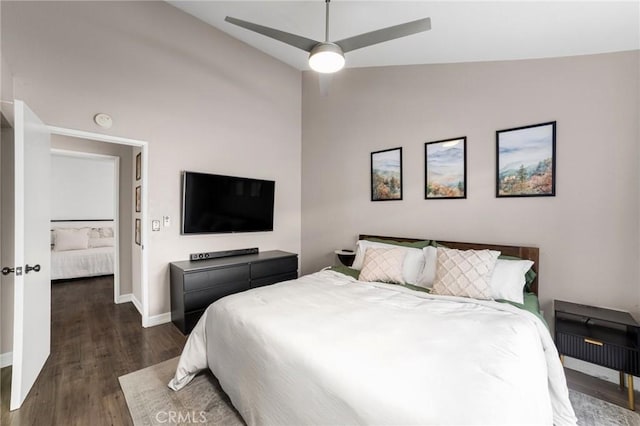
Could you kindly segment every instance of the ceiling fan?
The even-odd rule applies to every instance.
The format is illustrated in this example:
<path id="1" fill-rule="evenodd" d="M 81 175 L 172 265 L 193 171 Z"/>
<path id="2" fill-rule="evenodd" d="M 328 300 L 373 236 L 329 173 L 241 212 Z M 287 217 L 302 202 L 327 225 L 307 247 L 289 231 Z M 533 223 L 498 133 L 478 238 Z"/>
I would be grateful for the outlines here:
<path id="1" fill-rule="evenodd" d="M 334 42 L 329 41 L 329 6 L 330 0 L 325 0 L 326 4 L 325 37 L 325 41 L 321 42 L 301 36 L 227 16 L 224 20 L 230 23 L 261 34 L 303 50 L 309 52 L 309 66 L 314 70 L 320 73 L 335 73 L 344 67 L 345 61 L 344 54 L 354 50 L 432 29 L 430 18 L 425 18 L 361 34 Z"/>

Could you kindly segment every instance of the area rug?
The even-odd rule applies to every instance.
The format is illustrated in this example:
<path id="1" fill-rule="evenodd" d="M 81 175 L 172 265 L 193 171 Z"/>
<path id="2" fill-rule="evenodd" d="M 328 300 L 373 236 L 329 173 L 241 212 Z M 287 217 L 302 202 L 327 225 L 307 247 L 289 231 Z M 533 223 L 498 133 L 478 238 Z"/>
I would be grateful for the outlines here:
<path id="1" fill-rule="evenodd" d="M 234 408 L 215 377 L 209 372 L 198 375 L 189 385 L 179 392 L 174 392 L 166 386 L 174 374 L 178 361 L 178 357 L 120 377 L 119 380 L 135 426 L 172 425 L 204 425 L 229 426 L 244 425 L 242 418 Z M 570 390 L 570 398 L 580 426 L 640 426 L 640 414 L 575 391 Z"/>

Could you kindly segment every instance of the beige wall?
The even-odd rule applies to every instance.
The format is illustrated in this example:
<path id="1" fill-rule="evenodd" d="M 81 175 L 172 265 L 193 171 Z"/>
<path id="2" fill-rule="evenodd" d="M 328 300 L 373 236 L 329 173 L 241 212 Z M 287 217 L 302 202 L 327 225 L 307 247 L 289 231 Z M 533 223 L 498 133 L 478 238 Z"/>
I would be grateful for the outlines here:
<path id="1" fill-rule="evenodd" d="M 300 173 L 301 155 L 301 73 L 294 69 L 232 38 L 163 2 L 6 2 L 2 1 L 2 51 L 14 73 L 15 96 L 24 100 L 47 124 L 149 141 L 149 217 L 156 220 L 169 215 L 173 226 L 149 233 L 149 300 L 151 316 L 170 312 L 168 262 L 186 259 L 191 252 L 223 250 L 258 246 L 261 250 L 278 249 L 299 252 L 301 229 Z M 274 232 L 231 235 L 180 236 L 180 173 L 183 169 L 277 180 Z M 111 114 L 115 122 L 108 132 L 95 126 L 91 118 L 99 111 Z"/>
<path id="2" fill-rule="evenodd" d="M 120 295 L 132 293 L 132 283 L 133 269 L 139 269 L 139 263 L 132 265 L 133 235 L 132 231 L 133 215 L 133 193 L 132 187 L 133 183 L 132 166 L 134 157 L 132 153 L 133 148 L 129 146 L 95 141 L 58 135 L 52 135 L 51 142 L 52 149 L 57 149 L 114 156 L 120 158 L 119 173 L 120 182 L 118 195 L 119 201 L 119 256 L 120 278 Z"/>
<path id="3" fill-rule="evenodd" d="M 631 52 L 567 58 L 502 62 L 348 69 L 334 77 L 328 98 L 319 96 L 316 77 L 307 71 L 303 75 L 303 156 L 302 177 L 303 197 L 302 270 L 309 273 L 334 262 L 333 249 L 353 246 L 358 233 L 421 237 L 448 240 L 539 246 L 541 255 L 540 294 L 543 307 L 550 316 L 550 301 L 554 298 L 634 310 L 638 310 L 639 210 L 639 52 Z M 557 197 L 495 199 L 495 130 L 557 120 Z M 467 135 L 468 196 L 466 200 L 424 200 L 424 142 Z M 395 202 L 370 202 L 370 155 L 372 151 L 403 146 L 404 200 Z"/>

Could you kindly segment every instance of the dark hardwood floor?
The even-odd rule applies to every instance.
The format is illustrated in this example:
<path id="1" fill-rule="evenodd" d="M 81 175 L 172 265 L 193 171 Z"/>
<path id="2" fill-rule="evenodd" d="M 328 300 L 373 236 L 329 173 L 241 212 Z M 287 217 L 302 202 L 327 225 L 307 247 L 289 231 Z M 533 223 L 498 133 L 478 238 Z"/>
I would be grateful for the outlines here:
<path id="1" fill-rule="evenodd" d="M 131 425 L 132 421 L 118 381 L 119 376 L 152 365 L 179 355 L 186 339 L 171 323 L 145 329 L 141 325 L 141 316 L 131 302 L 117 305 L 113 303 L 113 277 L 100 277 L 96 278 L 54 283 L 52 287 L 52 337 L 51 354 L 21 409 L 9 413 L 11 367 L 1 370 L 1 425 Z"/>
<path id="2" fill-rule="evenodd" d="M 41 374 L 22 407 L 14 412 L 8 411 L 11 373 L 10 367 L 2 369 L 0 381 L 1 391 L 1 422 L 2 426 L 19 425 L 80 425 L 131 425 L 132 421 L 118 381 L 119 376 L 152 365 L 179 355 L 186 339 L 171 323 L 145 329 L 141 327 L 140 315 L 131 303 L 117 305 L 113 304 L 113 281 L 110 276 L 90 279 L 55 283 L 52 287 L 52 341 L 51 354 Z M 570 388 L 625 407 L 627 403 L 627 392 L 616 385 L 572 370 L 565 370 Z M 636 391 L 636 401 L 640 401 L 640 397 Z"/>

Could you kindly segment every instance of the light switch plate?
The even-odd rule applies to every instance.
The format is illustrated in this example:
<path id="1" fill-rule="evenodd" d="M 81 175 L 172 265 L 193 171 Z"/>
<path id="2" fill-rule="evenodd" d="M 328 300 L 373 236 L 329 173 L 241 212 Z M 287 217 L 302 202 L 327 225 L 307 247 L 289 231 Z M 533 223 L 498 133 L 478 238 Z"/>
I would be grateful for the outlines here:
<path id="1" fill-rule="evenodd" d="M 160 231 L 160 220 L 152 220 L 152 231 Z"/>

